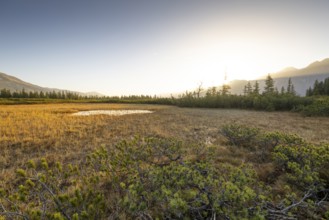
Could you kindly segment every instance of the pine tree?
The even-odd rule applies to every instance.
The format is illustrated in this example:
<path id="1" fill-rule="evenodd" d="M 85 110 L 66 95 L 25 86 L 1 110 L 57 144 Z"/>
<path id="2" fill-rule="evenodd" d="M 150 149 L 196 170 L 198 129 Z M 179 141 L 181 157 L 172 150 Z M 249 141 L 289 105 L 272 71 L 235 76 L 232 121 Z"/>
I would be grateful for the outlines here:
<path id="1" fill-rule="evenodd" d="M 223 84 L 222 87 L 222 91 L 221 92 L 223 96 L 224 94 L 224 96 L 229 94 L 229 90 L 232 88 L 228 85 L 227 84 Z"/>
<path id="2" fill-rule="evenodd" d="M 291 93 L 290 94 L 295 96 L 296 94 L 296 93 L 293 83 L 291 86 Z"/>
<path id="3" fill-rule="evenodd" d="M 3 98 L 11 98 L 12 96 L 12 95 L 9 89 L 5 89 L 5 88 L 1 90 L 0 93 L 0 97 Z"/>
<path id="4" fill-rule="evenodd" d="M 195 92 L 196 92 L 197 99 L 198 97 L 199 99 L 202 92 L 204 89 L 202 87 L 202 83 L 200 83 L 198 87 Z"/>
<path id="5" fill-rule="evenodd" d="M 265 85 L 263 94 L 268 95 L 273 95 L 275 92 L 274 81 L 272 77 L 271 77 L 269 73 L 265 81 Z"/>
<path id="6" fill-rule="evenodd" d="M 216 87 L 214 86 L 210 88 L 207 90 L 206 96 L 208 97 L 215 96 L 216 96 L 218 92 Z"/>
<path id="7" fill-rule="evenodd" d="M 319 95 L 319 84 L 318 80 L 315 80 L 313 88 L 312 95 Z"/>
<path id="8" fill-rule="evenodd" d="M 326 78 L 324 82 L 324 95 L 329 95 L 329 78 Z"/>
<path id="9" fill-rule="evenodd" d="M 255 81 L 254 87 L 253 90 L 253 94 L 255 95 L 259 95 L 260 93 L 259 85 L 258 81 Z"/>
<path id="10" fill-rule="evenodd" d="M 319 86 L 318 84 L 319 88 L 319 95 L 324 95 L 325 93 L 324 82 L 323 81 L 319 82 Z"/>
<path id="11" fill-rule="evenodd" d="M 312 96 L 313 95 L 313 91 L 311 87 L 308 87 L 310 88 L 306 90 L 306 96 Z"/>
<path id="12" fill-rule="evenodd" d="M 247 93 L 247 85 L 245 85 L 243 91 L 243 93 L 246 97 Z"/>
<path id="13" fill-rule="evenodd" d="M 251 95 L 252 93 L 252 87 L 250 82 L 249 81 L 245 87 L 245 95 Z"/>
<path id="14" fill-rule="evenodd" d="M 287 89 L 287 93 L 290 94 L 292 90 L 292 83 L 291 78 L 289 78 L 288 83 Z"/>
<path id="15" fill-rule="evenodd" d="M 295 92 L 294 86 L 292 82 L 291 78 L 289 78 L 288 83 L 287 90 L 287 94 L 294 95 L 296 95 L 296 90 Z"/>

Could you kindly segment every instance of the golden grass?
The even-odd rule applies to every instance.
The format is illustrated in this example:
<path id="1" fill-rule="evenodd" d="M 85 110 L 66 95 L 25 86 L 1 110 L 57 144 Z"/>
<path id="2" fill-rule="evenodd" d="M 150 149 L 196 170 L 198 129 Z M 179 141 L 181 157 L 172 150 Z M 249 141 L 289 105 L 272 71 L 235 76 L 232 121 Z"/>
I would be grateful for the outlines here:
<path id="1" fill-rule="evenodd" d="M 45 104 L 41 105 L 22 105 L 0 106 L 0 178 L 6 182 L 13 178 L 14 170 L 25 165 L 26 161 L 43 157 L 47 158 L 49 162 L 57 160 L 64 162 L 79 162 L 88 153 L 102 145 L 110 146 L 125 138 L 130 138 L 135 135 L 148 136 L 174 137 L 187 142 L 201 142 L 207 145 L 215 145 L 220 146 L 217 150 L 218 160 L 237 164 L 245 159 L 245 152 L 233 152 L 225 146 L 225 139 L 220 135 L 219 130 L 224 124 L 236 122 L 260 128 L 267 131 L 280 131 L 298 135 L 311 142 L 329 141 L 329 118 L 306 118 L 294 113 L 282 112 L 264 112 L 224 109 L 199 109 L 181 108 L 169 106 L 120 104 Z M 98 115 L 79 117 L 71 114 L 83 110 L 112 110 L 114 109 L 129 109 L 150 110 L 155 112 L 148 114 L 117 116 Z M 267 178 L 264 173 L 262 178 Z M 270 165 L 267 169 L 271 169 Z"/>

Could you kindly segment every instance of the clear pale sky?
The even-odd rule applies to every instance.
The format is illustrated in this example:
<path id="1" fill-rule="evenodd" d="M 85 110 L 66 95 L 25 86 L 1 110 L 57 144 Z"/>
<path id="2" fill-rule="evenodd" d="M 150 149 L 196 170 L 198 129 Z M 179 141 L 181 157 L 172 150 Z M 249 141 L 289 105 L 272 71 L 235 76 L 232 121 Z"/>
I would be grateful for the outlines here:
<path id="1" fill-rule="evenodd" d="M 195 88 L 202 82 L 205 87 L 222 84 L 226 70 L 229 79 L 251 79 L 255 77 L 280 70 L 288 66 L 302 68 L 314 61 L 329 57 L 329 0 L 323 0 L 226 0 L 116 0 L 0 0 L 0 71 L 41 86 L 86 92 L 97 91 L 107 95 L 152 94 L 176 93 Z"/>

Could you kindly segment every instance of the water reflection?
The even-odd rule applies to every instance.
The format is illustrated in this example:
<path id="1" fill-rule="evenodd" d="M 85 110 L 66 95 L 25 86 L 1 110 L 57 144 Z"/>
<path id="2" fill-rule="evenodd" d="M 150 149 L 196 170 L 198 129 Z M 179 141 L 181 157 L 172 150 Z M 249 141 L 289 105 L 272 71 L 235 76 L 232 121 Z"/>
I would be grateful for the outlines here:
<path id="1" fill-rule="evenodd" d="M 75 113 L 74 113 L 71 115 L 78 116 L 83 116 L 98 115 L 102 114 L 105 115 L 109 115 L 118 116 L 132 114 L 142 114 L 153 113 L 153 111 L 145 110 L 91 110 L 89 111 L 82 111 Z"/>

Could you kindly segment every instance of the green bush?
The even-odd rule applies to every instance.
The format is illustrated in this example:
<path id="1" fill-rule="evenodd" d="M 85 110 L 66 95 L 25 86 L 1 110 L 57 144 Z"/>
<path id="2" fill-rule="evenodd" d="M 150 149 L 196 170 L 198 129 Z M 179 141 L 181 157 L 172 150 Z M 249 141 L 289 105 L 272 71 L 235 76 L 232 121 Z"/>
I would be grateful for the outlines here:
<path id="1" fill-rule="evenodd" d="M 12 192 L 4 193 L 0 199 L 3 215 L 11 219 L 78 219 L 99 219 L 104 217 L 104 212 L 105 208 L 104 197 L 95 186 L 100 182 L 93 176 L 84 176 L 77 166 L 70 165 L 64 166 L 59 163 L 55 163 L 49 164 L 44 158 L 36 163 L 30 160 L 26 169 L 17 169 L 17 188 Z"/>
<path id="2" fill-rule="evenodd" d="M 271 154 L 276 146 L 281 144 L 292 145 L 301 144 L 305 141 L 300 137 L 296 135 L 293 135 L 280 132 L 264 132 L 257 128 L 243 125 L 235 124 L 228 124 L 223 126 L 220 132 L 227 139 L 229 144 L 234 146 L 246 148 L 256 153 L 258 163 L 259 162 L 263 162 L 271 160 Z"/>
<path id="3" fill-rule="evenodd" d="M 230 145 L 238 146 L 243 147 L 255 150 L 257 137 L 259 134 L 259 129 L 242 125 L 234 124 L 228 124 L 223 126 L 220 132 L 222 135 L 228 139 Z"/>
<path id="4" fill-rule="evenodd" d="M 106 170 L 111 177 L 108 184 L 114 188 L 119 188 L 120 195 L 118 200 L 124 212 L 133 218 L 142 218 L 148 216 L 154 216 L 161 219 L 172 218 L 176 219 L 181 218 L 206 219 L 214 216 L 218 216 L 222 218 L 248 218 L 257 216 L 261 217 L 265 215 L 261 207 L 262 202 L 265 197 L 260 194 L 262 190 L 262 186 L 257 183 L 255 173 L 250 166 L 245 166 L 238 168 L 226 165 L 222 166 L 219 170 L 208 161 L 202 161 L 191 159 L 185 159 L 186 153 L 181 142 L 172 140 L 149 138 L 144 139 L 136 138 L 129 141 L 124 141 L 116 146 L 116 151 L 109 152 L 98 153 L 94 154 L 90 159 L 94 167 L 104 167 L 100 170 Z"/>
<path id="5" fill-rule="evenodd" d="M 296 145 L 303 144 L 305 141 L 300 137 L 296 135 L 283 133 L 281 132 L 268 132 L 266 133 L 262 133 L 258 136 L 257 145 L 257 153 L 256 151 L 257 157 L 257 161 L 259 162 L 263 162 L 270 161 L 272 156 L 272 152 L 273 152 L 275 147 L 279 145 L 285 144 L 286 145 Z"/>
<path id="6" fill-rule="evenodd" d="M 322 169 L 328 165 L 329 161 L 329 145 L 327 144 L 315 145 L 304 143 L 303 144 L 289 145 L 281 145 L 277 146 L 274 150 L 274 159 L 278 167 L 287 171 L 287 175 L 290 180 L 293 184 L 301 189 L 309 189 L 313 187 L 321 189 L 324 185 L 329 183 L 328 179 L 326 180 L 320 178 L 319 173 Z"/>
<path id="7" fill-rule="evenodd" d="M 305 116 L 329 116 L 329 99 L 327 98 L 323 98 L 316 100 L 313 104 L 305 106 L 301 106 L 297 109 Z"/>
<path id="8" fill-rule="evenodd" d="M 257 129 L 239 125 L 225 125 L 224 130 L 226 135 L 235 141 L 236 146 L 255 150 L 250 153 L 257 155 L 264 149 L 264 154 L 269 162 L 274 162 L 277 170 L 281 170 L 277 175 L 277 179 L 286 180 L 283 184 L 285 194 L 280 197 L 273 193 L 271 187 L 260 181 L 253 167 L 249 164 L 243 163 L 237 167 L 216 161 L 215 146 L 208 150 L 205 146 L 187 144 L 173 139 L 151 138 L 143 138 L 137 137 L 117 143 L 114 147 L 108 148 L 102 147 L 86 157 L 85 163 L 74 165 L 49 162 L 44 159 L 36 162 L 31 160 L 26 167 L 16 170 L 17 177 L 12 186 L 0 191 L 0 215 L 8 219 L 154 219 L 280 219 L 299 218 L 303 219 L 316 218 L 325 218 L 325 212 L 328 190 L 329 144 L 314 145 L 309 144 L 296 135 L 289 135 L 277 132 L 265 133 Z"/>

